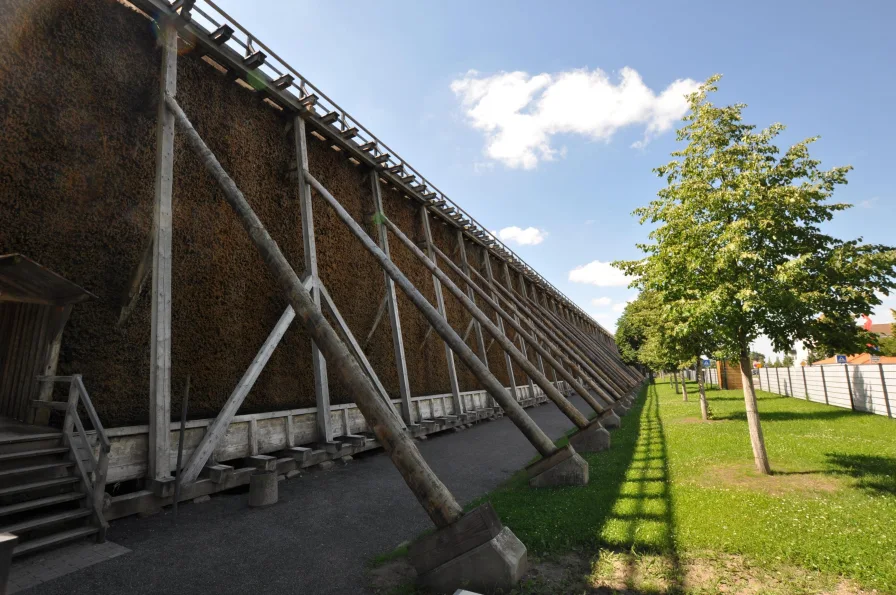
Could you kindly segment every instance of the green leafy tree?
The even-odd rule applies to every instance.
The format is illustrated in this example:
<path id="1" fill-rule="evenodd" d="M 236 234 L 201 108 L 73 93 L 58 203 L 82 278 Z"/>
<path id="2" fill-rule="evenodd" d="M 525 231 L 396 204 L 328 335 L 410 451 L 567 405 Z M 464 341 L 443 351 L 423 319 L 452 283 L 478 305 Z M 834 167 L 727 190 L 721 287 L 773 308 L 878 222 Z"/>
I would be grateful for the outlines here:
<path id="1" fill-rule="evenodd" d="M 794 364 L 794 358 L 791 354 L 787 353 L 789 354 L 785 355 L 781 362 L 781 367 L 788 368 L 793 366 Z"/>
<path id="2" fill-rule="evenodd" d="M 751 361 L 757 362 L 765 364 L 766 360 L 766 356 L 763 354 L 752 350 L 749 354 Z"/>
<path id="3" fill-rule="evenodd" d="M 896 322 L 892 323 L 891 324 L 891 337 L 878 338 L 879 346 L 879 354 L 885 356 L 896 356 Z M 896 321 L 896 310 L 891 309 L 890 312 L 892 318 Z"/>
<path id="4" fill-rule="evenodd" d="M 895 254 L 891 247 L 839 240 L 821 232 L 820 226 L 850 205 L 829 202 L 836 187 L 845 183 L 850 166 L 821 170 L 820 162 L 810 157 L 809 148 L 815 137 L 799 142 L 782 153 L 773 143 L 784 127 L 778 123 L 760 131 L 742 120 L 743 104 L 718 107 L 708 100 L 720 77 L 714 76 L 688 98 L 690 109 L 677 136 L 686 146 L 672 154 L 675 159 L 655 170 L 668 184 L 648 206 L 635 210 L 641 221 L 657 226 L 649 233 L 650 243 L 638 245 L 647 255 L 642 260 L 615 263 L 636 279 L 634 286 L 659 292 L 662 302 L 675 310 L 699 314 L 696 320 L 713 320 L 713 337 L 721 355 L 740 362 L 748 425 L 755 463 L 761 473 L 770 473 L 752 377 L 749 344 L 763 333 L 777 351 L 784 351 L 800 339 L 811 349 L 822 338 L 838 337 L 838 342 L 856 342 L 859 333 L 853 319 L 881 302 L 874 291 L 888 295 L 894 284 Z"/>

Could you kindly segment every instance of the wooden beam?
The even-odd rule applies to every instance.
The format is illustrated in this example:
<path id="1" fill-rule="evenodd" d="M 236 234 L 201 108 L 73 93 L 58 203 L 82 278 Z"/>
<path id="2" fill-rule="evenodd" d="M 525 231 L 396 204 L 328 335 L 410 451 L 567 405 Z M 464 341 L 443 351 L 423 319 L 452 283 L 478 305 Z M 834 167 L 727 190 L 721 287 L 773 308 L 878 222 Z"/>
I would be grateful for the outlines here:
<path id="1" fill-rule="evenodd" d="M 447 367 L 450 389 L 454 406 L 454 414 L 458 415 L 464 412 L 463 405 L 461 401 L 459 387 L 454 359 L 454 354 L 450 346 L 446 342 L 445 349 Z M 425 205 L 420 208 L 424 235 L 427 247 L 428 255 L 429 259 L 435 264 L 436 258 L 433 248 L 433 242 L 429 220 L 429 210 Z M 441 284 L 437 276 L 433 275 L 432 278 L 438 311 L 447 323 L 447 313 L 442 292 Z"/>
<path id="2" fill-rule="evenodd" d="M 519 399 L 519 392 L 516 384 L 512 361 L 508 353 L 505 350 L 505 362 L 512 393 L 517 400 Z M 488 280 L 491 284 L 494 284 L 494 278 L 491 264 L 489 251 L 483 247 L 482 254 L 483 262 Z M 506 333 L 502 317 L 495 311 L 495 318 L 497 326 L 502 333 Z M 491 291 L 493 301 L 497 301 L 496 293 L 493 287 Z"/>
<path id="3" fill-rule="evenodd" d="M 360 366 L 365 372 L 384 401 L 396 416 L 403 429 L 407 428 L 395 408 L 387 392 L 381 383 L 376 373 L 360 347 L 324 285 L 318 280 L 319 286 L 318 288 L 324 304 L 336 320 L 338 330 L 342 333 L 342 338 Z"/>
<path id="4" fill-rule="evenodd" d="M 392 334 L 394 357 L 399 384 L 399 393 L 402 417 L 407 425 L 411 426 L 415 424 L 415 418 L 412 406 L 405 351 L 403 341 L 403 336 L 394 281 L 384 273 L 384 279 L 386 287 L 386 294 L 385 299 L 389 314 Z M 375 211 L 378 215 L 375 219 L 377 223 L 380 247 L 387 257 L 390 257 L 387 231 L 380 218 L 385 217 L 379 177 L 376 171 L 372 170 L 370 174 Z"/>
<path id="5" fill-rule="evenodd" d="M 177 66 L 177 30 L 171 21 L 164 20 L 160 22 L 162 50 L 162 61 L 159 104 L 158 109 L 154 212 L 153 227 L 155 234 L 153 245 L 153 265 L 152 280 L 149 407 L 149 435 L 148 472 L 150 480 L 165 480 L 170 478 L 170 428 L 171 332 L 172 276 L 171 272 L 172 218 L 172 200 L 175 118 L 166 107 L 164 97 L 174 97 L 176 90 Z"/>
<path id="6" fill-rule="evenodd" d="M 321 301 L 318 280 L 318 271 L 311 191 L 309 184 L 303 178 L 302 172 L 308 169 L 307 142 L 305 120 L 299 116 L 295 116 L 293 126 L 299 181 L 299 196 L 302 224 L 302 233 L 304 249 L 305 270 L 312 280 L 311 296 L 316 306 L 320 309 Z M 322 443 L 333 442 L 333 433 L 329 410 L 330 400 L 327 376 L 327 364 L 317 345 L 313 341 L 311 346 L 316 405 L 318 409 L 317 423 L 319 438 Z"/>
<path id="7" fill-rule="evenodd" d="M 367 334 L 364 341 L 361 345 L 362 350 L 366 350 L 376 331 L 386 311 L 388 303 L 388 295 L 384 295 L 380 302 L 380 303 L 370 330 Z"/>
<path id="8" fill-rule="evenodd" d="M 383 403 L 372 384 L 320 310 L 281 251 L 234 182 L 196 131 L 183 111 L 173 97 L 166 96 L 165 101 L 183 130 L 188 143 L 197 154 L 204 167 L 218 183 L 225 199 L 234 211 L 266 266 L 274 276 L 279 287 L 299 317 L 306 331 L 330 361 L 339 379 L 353 397 L 362 414 L 420 504 L 437 527 L 447 526 L 457 521 L 463 514 L 463 510 L 446 487 L 426 463 L 413 440 L 401 427 L 388 407 Z M 313 180 L 307 170 L 303 170 L 304 178 Z M 324 197 L 328 203 L 331 197 L 328 192 Z M 553 453 L 553 443 L 546 437 Z"/>
<path id="9" fill-rule="evenodd" d="M 154 251 L 156 230 L 153 225 L 150 231 L 145 247 L 140 260 L 134 269 L 121 299 L 121 312 L 117 323 L 119 327 L 123 325 L 130 315 L 135 307 L 141 294 L 146 281 L 153 270 L 153 265 L 155 250 Z"/>
<path id="10" fill-rule="evenodd" d="M 505 261 L 502 265 L 506 284 L 508 288 L 513 289 L 513 283 L 507 262 Z M 526 342 L 522 334 L 518 332 L 520 350 L 525 358 L 528 360 L 528 356 L 526 348 Z M 534 395 L 535 392 L 533 380 L 531 376 L 527 376 L 530 391 L 529 395 Z M 515 311 L 513 315 L 515 321 L 519 324 L 519 316 Z"/>
<path id="11" fill-rule="evenodd" d="M 290 305 L 285 310 L 223 406 L 187 462 L 182 473 L 182 482 L 186 484 L 196 480 L 220 441 L 224 437 L 231 422 L 279 343 L 295 316 L 295 312 Z"/>

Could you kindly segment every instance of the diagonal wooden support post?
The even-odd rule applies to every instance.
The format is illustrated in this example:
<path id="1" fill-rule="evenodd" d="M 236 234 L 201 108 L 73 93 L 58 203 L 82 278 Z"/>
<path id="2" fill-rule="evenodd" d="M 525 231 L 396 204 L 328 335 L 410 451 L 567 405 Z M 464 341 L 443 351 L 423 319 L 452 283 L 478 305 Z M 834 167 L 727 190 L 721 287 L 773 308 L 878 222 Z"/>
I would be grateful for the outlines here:
<path id="1" fill-rule="evenodd" d="M 379 396 L 373 385 L 342 342 L 296 274 L 245 198 L 195 130 L 173 97 L 165 96 L 165 102 L 183 129 L 188 142 L 198 155 L 208 171 L 221 187 L 225 198 L 234 211 L 308 333 L 331 363 L 332 368 L 342 382 L 352 393 L 359 409 L 409 487 L 437 527 L 446 527 L 462 518 L 462 509 L 445 486 L 426 463 L 411 437 L 405 433 L 392 412 Z"/>
<path id="2" fill-rule="evenodd" d="M 171 332 L 172 276 L 171 269 L 173 172 L 175 120 L 166 108 L 164 100 L 159 99 L 158 111 L 154 212 L 153 225 L 155 236 L 152 245 L 151 317 L 148 455 L 148 479 L 163 481 L 170 480 L 170 436 Z M 162 20 L 160 24 L 162 51 L 160 97 L 173 97 L 176 91 L 177 65 L 177 31 L 172 20 Z"/>
<path id="3" fill-rule="evenodd" d="M 384 272 L 384 278 L 386 286 L 386 302 L 389 314 L 393 343 L 393 350 L 399 385 L 399 392 L 402 416 L 407 425 L 413 425 L 415 421 L 412 405 L 402 330 L 394 282 Z M 376 171 L 372 170 L 370 175 L 376 219 L 385 216 L 379 179 Z M 377 220 L 376 224 L 378 229 L 380 246 L 384 253 L 389 256 L 388 234 L 382 222 Z"/>
<path id="4" fill-rule="evenodd" d="M 306 127 L 304 119 L 295 115 L 293 128 L 298 172 L 299 200 L 301 214 L 305 269 L 312 280 L 311 295 L 316 306 L 320 308 L 321 303 L 312 202 L 310 186 L 303 178 L 302 174 L 308 167 Z M 330 415 L 330 399 L 327 375 L 327 363 L 316 343 L 311 345 L 316 405 L 316 415 L 318 438 L 321 443 L 327 444 L 333 442 L 333 433 Z"/>
<path id="5" fill-rule="evenodd" d="M 513 288 L 513 283 L 507 262 L 505 261 L 502 266 L 506 284 L 508 288 Z M 520 345 L 520 350 L 525 358 L 528 360 L 528 356 L 526 348 L 526 342 L 521 334 L 518 333 Z M 535 392 L 532 376 L 527 376 L 530 392 L 530 396 L 534 396 Z M 514 318 L 515 322 L 519 323 L 519 318 L 514 313 Z"/>
<path id="6" fill-rule="evenodd" d="M 527 290 L 525 277 L 521 271 L 519 277 L 520 289 L 523 296 L 525 299 L 527 296 Z M 539 352 L 537 355 L 537 359 L 540 371 L 545 375 L 545 370 L 544 365 L 541 354 Z M 557 380 L 556 374 L 552 367 L 554 381 L 556 385 Z M 529 318 L 529 327 L 534 329 L 531 322 L 531 315 Z"/>
<path id="7" fill-rule="evenodd" d="M 454 414 L 459 415 L 465 412 L 461 401 L 459 387 L 454 359 L 454 354 L 450 346 L 446 344 L 445 351 L 448 375 L 452 401 L 454 406 Z M 421 217 L 423 230 L 428 252 L 428 256 L 431 261 L 435 263 L 436 257 L 433 249 L 434 245 L 432 237 L 427 206 L 421 206 Z M 433 280 L 434 290 L 438 311 L 447 322 L 447 312 L 445 307 L 441 284 L 438 278 L 433 274 Z"/>
<path id="8" fill-rule="evenodd" d="M 513 366 L 510 356 L 505 351 L 505 361 L 511 390 L 515 398 L 519 399 L 518 389 L 517 388 Z M 483 247 L 482 252 L 482 258 L 488 279 L 493 282 L 494 278 L 491 263 L 491 258 L 487 249 Z M 496 322 L 499 329 L 504 333 L 505 329 L 502 317 L 496 311 Z M 492 297 L 495 298 L 495 292 L 492 288 Z"/>
<path id="9" fill-rule="evenodd" d="M 477 345 L 479 349 L 480 357 L 486 367 L 489 368 L 487 350 L 484 337 L 480 323 L 474 319 L 470 321 L 473 324 L 476 335 Z M 463 231 L 458 229 L 457 234 L 458 249 L 464 272 L 469 274 L 470 268 L 467 256 Z M 468 288 L 468 296 L 475 303 L 474 295 L 472 288 Z M 490 405 L 494 406 L 494 399 L 489 395 Z"/>
<path id="10" fill-rule="evenodd" d="M 264 343 L 228 398 L 221 410 L 213 421 L 181 472 L 180 483 L 184 485 L 195 481 L 228 429 L 235 415 L 254 385 L 295 316 L 294 309 L 288 305 Z"/>
<path id="11" fill-rule="evenodd" d="M 394 263 L 386 256 L 335 198 L 306 170 L 305 175 L 311 184 L 333 209 L 339 217 L 390 277 L 431 324 L 435 331 L 453 350 L 487 391 L 491 391 L 507 415 L 542 456 L 548 457 L 557 451 L 552 441 L 534 422 L 494 376 L 488 370 L 437 310 L 408 279 Z"/>

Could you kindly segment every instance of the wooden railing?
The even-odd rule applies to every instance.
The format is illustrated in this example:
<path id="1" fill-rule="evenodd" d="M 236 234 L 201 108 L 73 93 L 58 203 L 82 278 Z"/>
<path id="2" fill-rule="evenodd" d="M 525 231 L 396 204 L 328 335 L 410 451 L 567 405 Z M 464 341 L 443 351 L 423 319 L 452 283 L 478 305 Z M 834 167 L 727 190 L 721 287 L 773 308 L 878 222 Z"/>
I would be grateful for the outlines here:
<path id="1" fill-rule="evenodd" d="M 40 382 L 52 382 L 69 383 L 69 390 L 67 402 L 43 401 L 33 401 L 34 407 L 48 407 L 55 410 L 64 411 L 63 434 L 65 442 L 69 447 L 83 484 L 88 492 L 88 501 L 93 510 L 95 522 L 99 530 L 99 538 L 103 541 L 108 524 L 103 514 L 106 481 L 107 477 L 111 444 L 95 410 L 80 374 L 69 376 L 38 376 Z M 94 451 L 78 412 L 79 403 L 82 406 L 96 434 L 98 450 L 98 456 L 94 456 Z"/>

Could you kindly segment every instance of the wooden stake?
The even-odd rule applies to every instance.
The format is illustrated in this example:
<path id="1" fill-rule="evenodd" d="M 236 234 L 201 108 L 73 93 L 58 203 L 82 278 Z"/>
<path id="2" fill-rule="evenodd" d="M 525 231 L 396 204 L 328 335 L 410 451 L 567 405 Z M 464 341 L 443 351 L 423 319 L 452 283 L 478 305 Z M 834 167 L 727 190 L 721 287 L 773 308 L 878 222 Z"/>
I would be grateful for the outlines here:
<path id="1" fill-rule="evenodd" d="M 175 483 L 175 491 L 173 503 L 173 514 L 175 522 L 177 521 L 178 507 L 181 491 L 182 483 L 181 466 L 184 446 L 185 428 L 187 416 L 189 392 L 190 390 L 190 375 L 187 374 L 181 413 L 178 448 L 176 464 L 175 470 L 176 474 Z"/>

